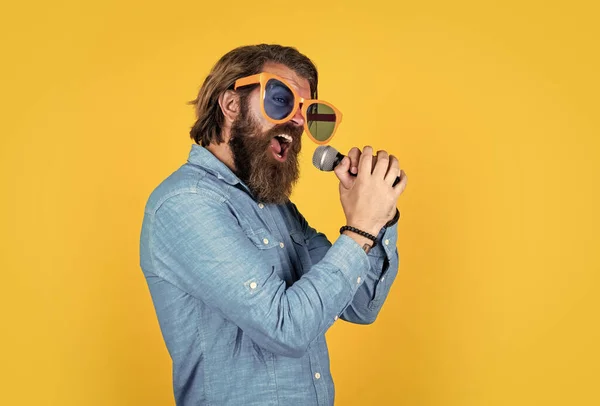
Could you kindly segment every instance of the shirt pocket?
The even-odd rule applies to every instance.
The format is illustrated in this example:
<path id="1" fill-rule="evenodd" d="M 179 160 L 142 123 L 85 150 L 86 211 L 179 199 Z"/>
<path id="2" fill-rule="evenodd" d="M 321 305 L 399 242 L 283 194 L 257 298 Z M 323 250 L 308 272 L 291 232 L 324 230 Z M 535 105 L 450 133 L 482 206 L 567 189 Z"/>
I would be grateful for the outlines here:
<path id="1" fill-rule="evenodd" d="M 273 234 L 269 232 L 266 228 L 259 228 L 255 229 L 250 229 L 245 231 L 248 237 L 259 250 L 268 250 L 279 246 L 279 243 L 276 239 Z"/>
<path id="2" fill-rule="evenodd" d="M 279 256 L 280 243 L 273 233 L 269 232 L 266 228 L 262 227 L 258 228 L 244 230 L 247 236 L 253 244 L 260 252 L 261 257 L 265 260 L 265 262 L 277 270 L 277 272 L 281 277 L 281 260 Z"/>
<path id="3" fill-rule="evenodd" d="M 302 232 L 298 231 L 292 231 L 290 234 L 291 240 L 292 238 L 294 248 L 300 263 L 301 273 L 303 274 L 309 271 L 312 266 L 312 262 L 306 241 Z"/>

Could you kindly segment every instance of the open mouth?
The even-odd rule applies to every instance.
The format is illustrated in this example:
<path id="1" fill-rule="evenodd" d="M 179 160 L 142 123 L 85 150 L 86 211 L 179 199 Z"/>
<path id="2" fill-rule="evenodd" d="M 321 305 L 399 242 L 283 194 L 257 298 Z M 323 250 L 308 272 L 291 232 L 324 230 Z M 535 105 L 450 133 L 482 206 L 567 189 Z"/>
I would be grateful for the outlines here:
<path id="1" fill-rule="evenodd" d="M 276 136 L 271 139 L 271 143 L 270 145 L 274 156 L 276 160 L 280 162 L 284 162 L 287 157 L 288 151 L 293 141 L 293 139 L 290 135 L 286 134 L 281 134 Z"/>

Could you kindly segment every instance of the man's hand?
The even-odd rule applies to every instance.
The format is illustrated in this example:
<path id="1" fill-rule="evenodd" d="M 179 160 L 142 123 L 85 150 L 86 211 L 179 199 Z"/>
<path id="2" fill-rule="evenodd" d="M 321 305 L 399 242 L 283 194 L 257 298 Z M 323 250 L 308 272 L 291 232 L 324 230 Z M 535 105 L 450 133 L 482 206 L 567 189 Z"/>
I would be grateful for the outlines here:
<path id="1" fill-rule="evenodd" d="M 406 187 L 407 181 L 407 175 L 400 169 L 398 159 L 382 150 L 377 152 L 377 157 L 372 157 L 373 149 L 367 145 L 362 152 L 356 147 L 352 148 L 348 154 L 334 170 L 340 182 L 340 197 L 343 209 L 346 216 L 347 224 L 377 236 L 383 226 L 395 216 L 397 200 Z M 400 180 L 396 186 L 392 186 L 398 176 Z M 350 173 L 358 175 L 353 177 Z"/>

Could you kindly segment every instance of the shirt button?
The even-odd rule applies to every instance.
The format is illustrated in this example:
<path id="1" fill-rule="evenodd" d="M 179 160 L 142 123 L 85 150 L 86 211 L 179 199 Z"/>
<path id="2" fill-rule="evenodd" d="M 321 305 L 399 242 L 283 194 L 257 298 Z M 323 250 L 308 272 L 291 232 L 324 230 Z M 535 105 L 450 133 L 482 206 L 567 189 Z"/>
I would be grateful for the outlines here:
<path id="1" fill-rule="evenodd" d="M 320 373 L 316 372 L 318 373 L 315 373 L 315 377 L 316 379 L 320 379 L 321 376 Z"/>
<path id="2" fill-rule="evenodd" d="M 279 246 L 282 248 L 284 248 L 284 243 L 282 242 L 280 242 Z"/>
<path id="3" fill-rule="evenodd" d="M 264 240 L 263 238 L 263 242 L 266 246 L 269 242 L 269 240 L 265 238 Z"/>
<path id="4" fill-rule="evenodd" d="M 389 239 L 386 239 L 384 242 L 386 246 L 389 245 Z"/>
<path id="5" fill-rule="evenodd" d="M 264 208 L 264 204 L 260 203 L 259 202 L 258 206 L 261 210 L 262 209 Z"/>
<path id="6" fill-rule="evenodd" d="M 360 284 L 361 280 L 361 277 L 358 277 L 357 280 L 357 284 Z"/>
<path id="7" fill-rule="evenodd" d="M 255 282 L 251 282 L 250 284 L 250 288 L 252 289 L 256 289 L 257 285 L 257 283 Z"/>
<path id="8" fill-rule="evenodd" d="M 337 315 L 334 317 L 334 321 L 337 321 L 338 320 L 338 316 Z"/>
<path id="9" fill-rule="evenodd" d="M 382 277 L 381 280 L 382 283 L 385 279 L 385 277 Z"/>

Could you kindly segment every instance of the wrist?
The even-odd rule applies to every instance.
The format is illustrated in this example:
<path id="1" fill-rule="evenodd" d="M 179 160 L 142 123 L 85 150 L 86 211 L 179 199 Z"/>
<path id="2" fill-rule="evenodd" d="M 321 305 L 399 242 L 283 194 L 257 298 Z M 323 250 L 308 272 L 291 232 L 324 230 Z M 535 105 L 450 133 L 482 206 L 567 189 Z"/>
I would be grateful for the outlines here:
<path id="1" fill-rule="evenodd" d="M 374 224 L 371 222 L 366 222 L 358 220 L 352 220 L 348 219 L 346 223 L 347 225 L 358 229 L 373 235 L 377 236 L 382 228 L 383 228 L 383 224 Z"/>
<path id="2" fill-rule="evenodd" d="M 398 221 L 400 217 L 400 213 L 398 209 L 396 208 L 394 215 L 384 226 L 386 228 L 390 227 L 396 224 Z"/>
<path id="3" fill-rule="evenodd" d="M 368 253 L 370 249 L 376 245 L 377 236 L 376 236 L 365 231 L 352 226 L 347 225 L 340 228 L 340 234 L 345 234 L 351 238 L 361 246 L 366 253 Z"/>
<path id="4" fill-rule="evenodd" d="M 356 242 L 363 250 L 367 254 L 373 246 L 373 241 L 365 237 L 347 230 L 342 233 L 342 234 L 350 238 Z"/>

